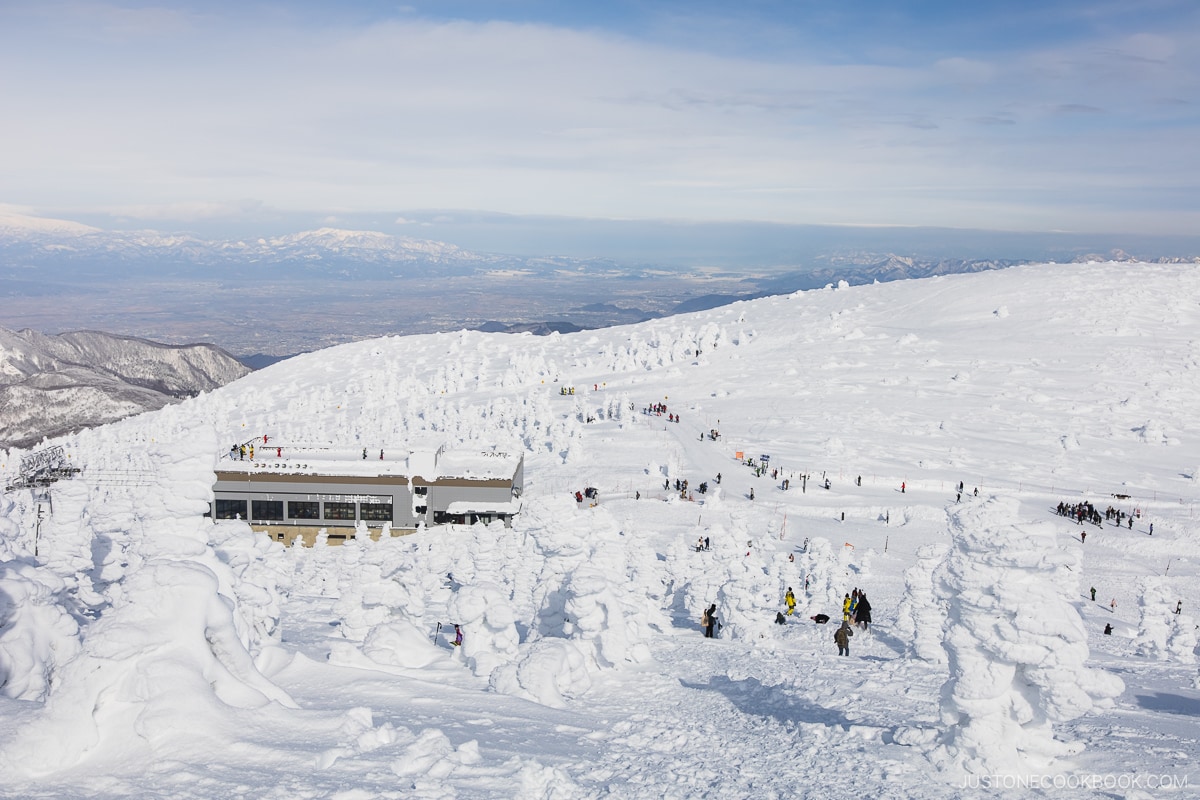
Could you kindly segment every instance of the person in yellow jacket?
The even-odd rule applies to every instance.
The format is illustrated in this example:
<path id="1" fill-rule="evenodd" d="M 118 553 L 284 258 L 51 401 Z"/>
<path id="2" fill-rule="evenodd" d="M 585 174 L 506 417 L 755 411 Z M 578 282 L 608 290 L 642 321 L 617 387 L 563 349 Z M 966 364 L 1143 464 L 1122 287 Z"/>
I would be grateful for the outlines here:
<path id="1" fill-rule="evenodd" d="M 850 618 L 850 609 L 852 601 L 848 592 L 845 596 L 843 603 L 843 620 L 847 622 Z"/>
<path id="2" fill-rule="evenodd" d="M 792 615 L 796 606 L 796 600 L 792 589 L 790 586 L 785 594 L 785 601 L 787 608 L 787 615 Z"/>

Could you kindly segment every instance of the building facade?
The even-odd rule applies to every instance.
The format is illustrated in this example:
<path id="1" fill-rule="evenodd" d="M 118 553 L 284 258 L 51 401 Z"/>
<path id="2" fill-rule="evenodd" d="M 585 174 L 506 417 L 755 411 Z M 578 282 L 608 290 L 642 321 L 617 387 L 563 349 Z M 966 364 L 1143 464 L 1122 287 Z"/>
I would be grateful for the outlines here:
<path id="1" fill-rule="evenodd" d="M 260 448 L 258 461 L 223 457 L 216 473 L 211 513 L 214 519 L 243 519 L 257 527 L 264 526 L 278 539 L 291 542 L 288 529 L 328 529 L 329 539 L 348 538 L 356 528 L 414 530 L 420 526 L 501 521 L 507 526 L 520 509 L 523 489 L 523 455 L 494 451 L 435 451 L 409 454 L 405 459 L 378 460 L 356 459 L 347 454 L 270 447 Z"/>

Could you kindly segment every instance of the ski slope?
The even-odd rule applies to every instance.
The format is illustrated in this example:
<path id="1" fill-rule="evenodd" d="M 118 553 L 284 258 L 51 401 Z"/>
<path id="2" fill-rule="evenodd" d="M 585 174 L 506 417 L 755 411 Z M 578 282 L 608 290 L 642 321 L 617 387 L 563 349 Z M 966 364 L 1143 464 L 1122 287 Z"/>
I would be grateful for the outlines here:
<path id="1" fill-rule="evenodd" d="M 370 340 L 296 357 L 180 404 L 60 440 L 82 474 L 55 486 L 42 522 L 28 490 L 0 498 L 0 786 L 3 797 L 333 798 L 1010 797 L 1016 780 L 1057 797 L 1184 796 L 1199 753 L 1194 610 L 1200 560 L 1200 273 L 1185 265 L 1053 265 L 798 293 L 630 326 L 548 337 L 467 332 Z M 403 450 L 436 441 L 525 452 L 525 508 L 513 526 L 444 527 L 383 541 L 287 550 L 239 522 L 204 519 L 215 469 L 230 443 L 265 434 L 281 446 Z M 869 594 L 875 622 L 840 659 L 832 640 L 844 595 L 856 587 Z M 1058 503 L 1087 501 L 1133 514 L 1133 525 L 1080 526 L 1054 512 Z M 714 601 L 722 624 L 718 639 L 703 639 L 698 617 Z M 773 623 L 791 586 L 799 607 L 784 626 Z M 599 489 L 595 507 L 573 501 L 585 486 Z M 2 457 L 7 484 L 22 453 Z M 465 628 L 463 647 L 450 646 L 454 622 Z M 770 466 L 763 475 L 744 462 L 766 455 Z"/>

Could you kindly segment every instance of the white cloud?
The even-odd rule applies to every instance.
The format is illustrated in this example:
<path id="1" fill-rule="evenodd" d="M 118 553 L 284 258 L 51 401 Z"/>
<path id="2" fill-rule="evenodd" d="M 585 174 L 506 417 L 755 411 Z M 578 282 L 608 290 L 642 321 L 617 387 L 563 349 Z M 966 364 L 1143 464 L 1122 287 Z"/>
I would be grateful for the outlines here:
<path id="1" fill-rule="evenodd" d="M 1159 103 L 1162 97 L 1195 97 L 1183 40 L 1148 34 L 986 60 L 964 54 L 928 61 L 896 59 L 893 64 L 819 62 L 798 54 L 772 60 L 668 47 L 599 32 L 497 22 L 432 22 L 411 17 L 365 27 L 331 25 L 315 30 L 150 13 L 88 6 L 111 29 L 158 32 L 130 42 L 19 43 L 17 34 L 0 34 L 0 73 L 23 76 L 0 87 L 0 98 L 18 124 L 0 127 L 0 182 L 9 201 L 32 206 L 116 207 L 144 219 L 210 218 L 239 213 L 248 197 L 262 207 L 348 212 L 406 208 L 484 209 L 512 213 L 616 217 L 735 218 L 798 222 L 948 224 L 948 219 L 983 227 L 1023 218 L 1021 187 L 1046 181 L 1049 164 L 1067 201 L 1083 175 L 1106 171 L 1127 142 L 1109 130 L 1088 131 L 1086 148 L 1055 126 L 1096 116 L 1061 112 L 1098 108 L 1126 127 L 1137 127 L 1141 111 L 1185 115 L 1187 105 Z M 1147 126 L 1141 174 L 1122 177 L 1148 185 L 1178 176 L 1180 161 L 1200 169 L 1175 139 Z M 965 183 L 996 198 L 985 214 L 960 194 Z M 1038 226 L 1079 227 L 1067 207 Z M 1097 205 L 1094 195 L 1074 200 L 1080 209 Z"/>

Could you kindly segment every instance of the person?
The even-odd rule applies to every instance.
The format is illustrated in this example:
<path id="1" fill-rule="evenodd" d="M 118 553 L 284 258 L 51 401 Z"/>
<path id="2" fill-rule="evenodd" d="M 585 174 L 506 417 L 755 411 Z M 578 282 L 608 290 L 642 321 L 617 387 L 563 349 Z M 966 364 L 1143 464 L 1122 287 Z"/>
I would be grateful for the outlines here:
<path id="1" fill-rule="evenodd" d="M 1094 602 L 1096 598 L 1096 589 L 1094 586 L 1090 588 L 1091 600 Z"/>
<path id="2" fill-rule="evenodd" d="M 640 500 L 640 490 L 639 490 L 635 492 L 635 500 Z"/>
<path id="3" fill-rule="evenodd" d="M 1182 606 L 1182 601 L 1178 599 L 1176 608 L 1174 611 L 1175 614 L 1181 614 Z"/>
<path id="4" fill-rule="evenodd" d="M 1081 539 L 1081 543 L 1084 543 L 1086 540 L 1086 535 L 1087 535 L 1086 531 L 1081 531 L 1080 534 Z"/>
<path id="5" fill-rule="evenodd" d="M 749 499 L 753 501 L 755 499 L 755 495 L 754 490 L 752 487 L 749 493 Z"/>
<path id="6" fill-rule="evenodd" d="M 718 472 L 715 479 L 715 482 L 719 485 L 721 482 L 722 477 L 720 472 Z"/>
<path id="7" fill-rule="evenodd" d="M 238 447 L 235 443 L 235 445 L 231 446 L 230 455 L 230 459 L 233 460 L 235 459 L 238 453 Z"/>
<path id="8" fill-rule="evenodd" d="M 705 538 L 704 536 L 704 549 L 709 551 L 710 547 L 710 538 L 706 536 Z"/>
<path id="9" fill-rule="evenodd" d="M 380 460 L 384 460 L 384 450 L 381 449 L 379 457 Z"/>
<path id="10" fill-rule="evenodd" d="M 1106 635 L 1111 635 L 1113 630 L 1111 623 L 1106 623 L 1103 633 Z"/>
<path id="11" fill-rule="evenodd" d="M 849 656 L 849 638 L 854 634 L 847 620 L 843 620 L 842 624 L 834 634 L 834 640 L 838 647 L 838 651 L 839 656 Z"/>
<path id="12" fill-rule="evenodd" d="M 785 601 L 787 608 L 787 615 L 790 616 L 792 615 L 796 606 L 796 599 L 791 587 L 789 587 L 785 596 Z"/>
<path id="13" fill-rule="evenodd" d="M 367 459 L 367 450 L 364 446 L 362 453 L 362 459 L 365 460 Z"/>
<path id="14" fill-rule="evenodd" d="M 252 461 L 254 460 L 254 444 L 250 444 L 248 450 L 249 459 Z"/>
<path id="15" fill-rule="evenodd" d="M 851 603 L 851 598 L 848 592 L 844 597 L 843 606 L 843 621 L 849 620 L 850 611 Z"/>
<path id="16" fill-rule="evenodd" d="M 901 492 L 904 493 L 906 492 L 906 482 L 902 482 L 901 487 Z"/>
<path id="17" fill-rule="evenodd" d="M 786 619 L 781 611 L 776 613 L 775 623 L 781 625 L 786 625 Z"/>
<path id="18" fill-rule="evenodd" d="M 703 616 L 702 621 L 705 627 L 705 638 L 714 638 L 714 629 L 717 624 L 718 620 L 716 612 L 717 608 L 714 602 L 705 612 Z"/>
<path id="19" fill-rule="evenodd" d="M 459 624 L 455 624 L 454 627 L 455 633 L 454 646 L 461 646 L 463 642 L 463 632 L 461 627 Z"/>
<path id="20" fill-rule="evenodd" d="M 790 563 L 794 563 L 795 559 L 794 557 L 794 553 L 789 553 L 789 561 Z"/>
<path id="21" fill-rule="evenodd" d="M 871 610 L 871 605 L 867 599 L 865 592 L 860 592 L 855 614 L 855 618 L 858 625 L 866 631 L 872 621 Z"/>
<path id="22" fill-rule="evenodd" d="M 1115 597 L 1111 600 L 1110 607 L 1111 608 L 1113 613 L 1115 613 L 1115 609 L 1117 605 L 1117 601 L 1116 601 Z"/>
<path id="23" fill-rule="evenodd" d="M 973 491 L 973 494 L 976 498 L 978 495 L 978 489 L 976 486 Z"/>
<path id="24" fill-rule="evenodd" d="M 1149 523 L 1149 535 L 1153 536 L 1153 531 L 1154 527 L 1153 523 Z"/>

